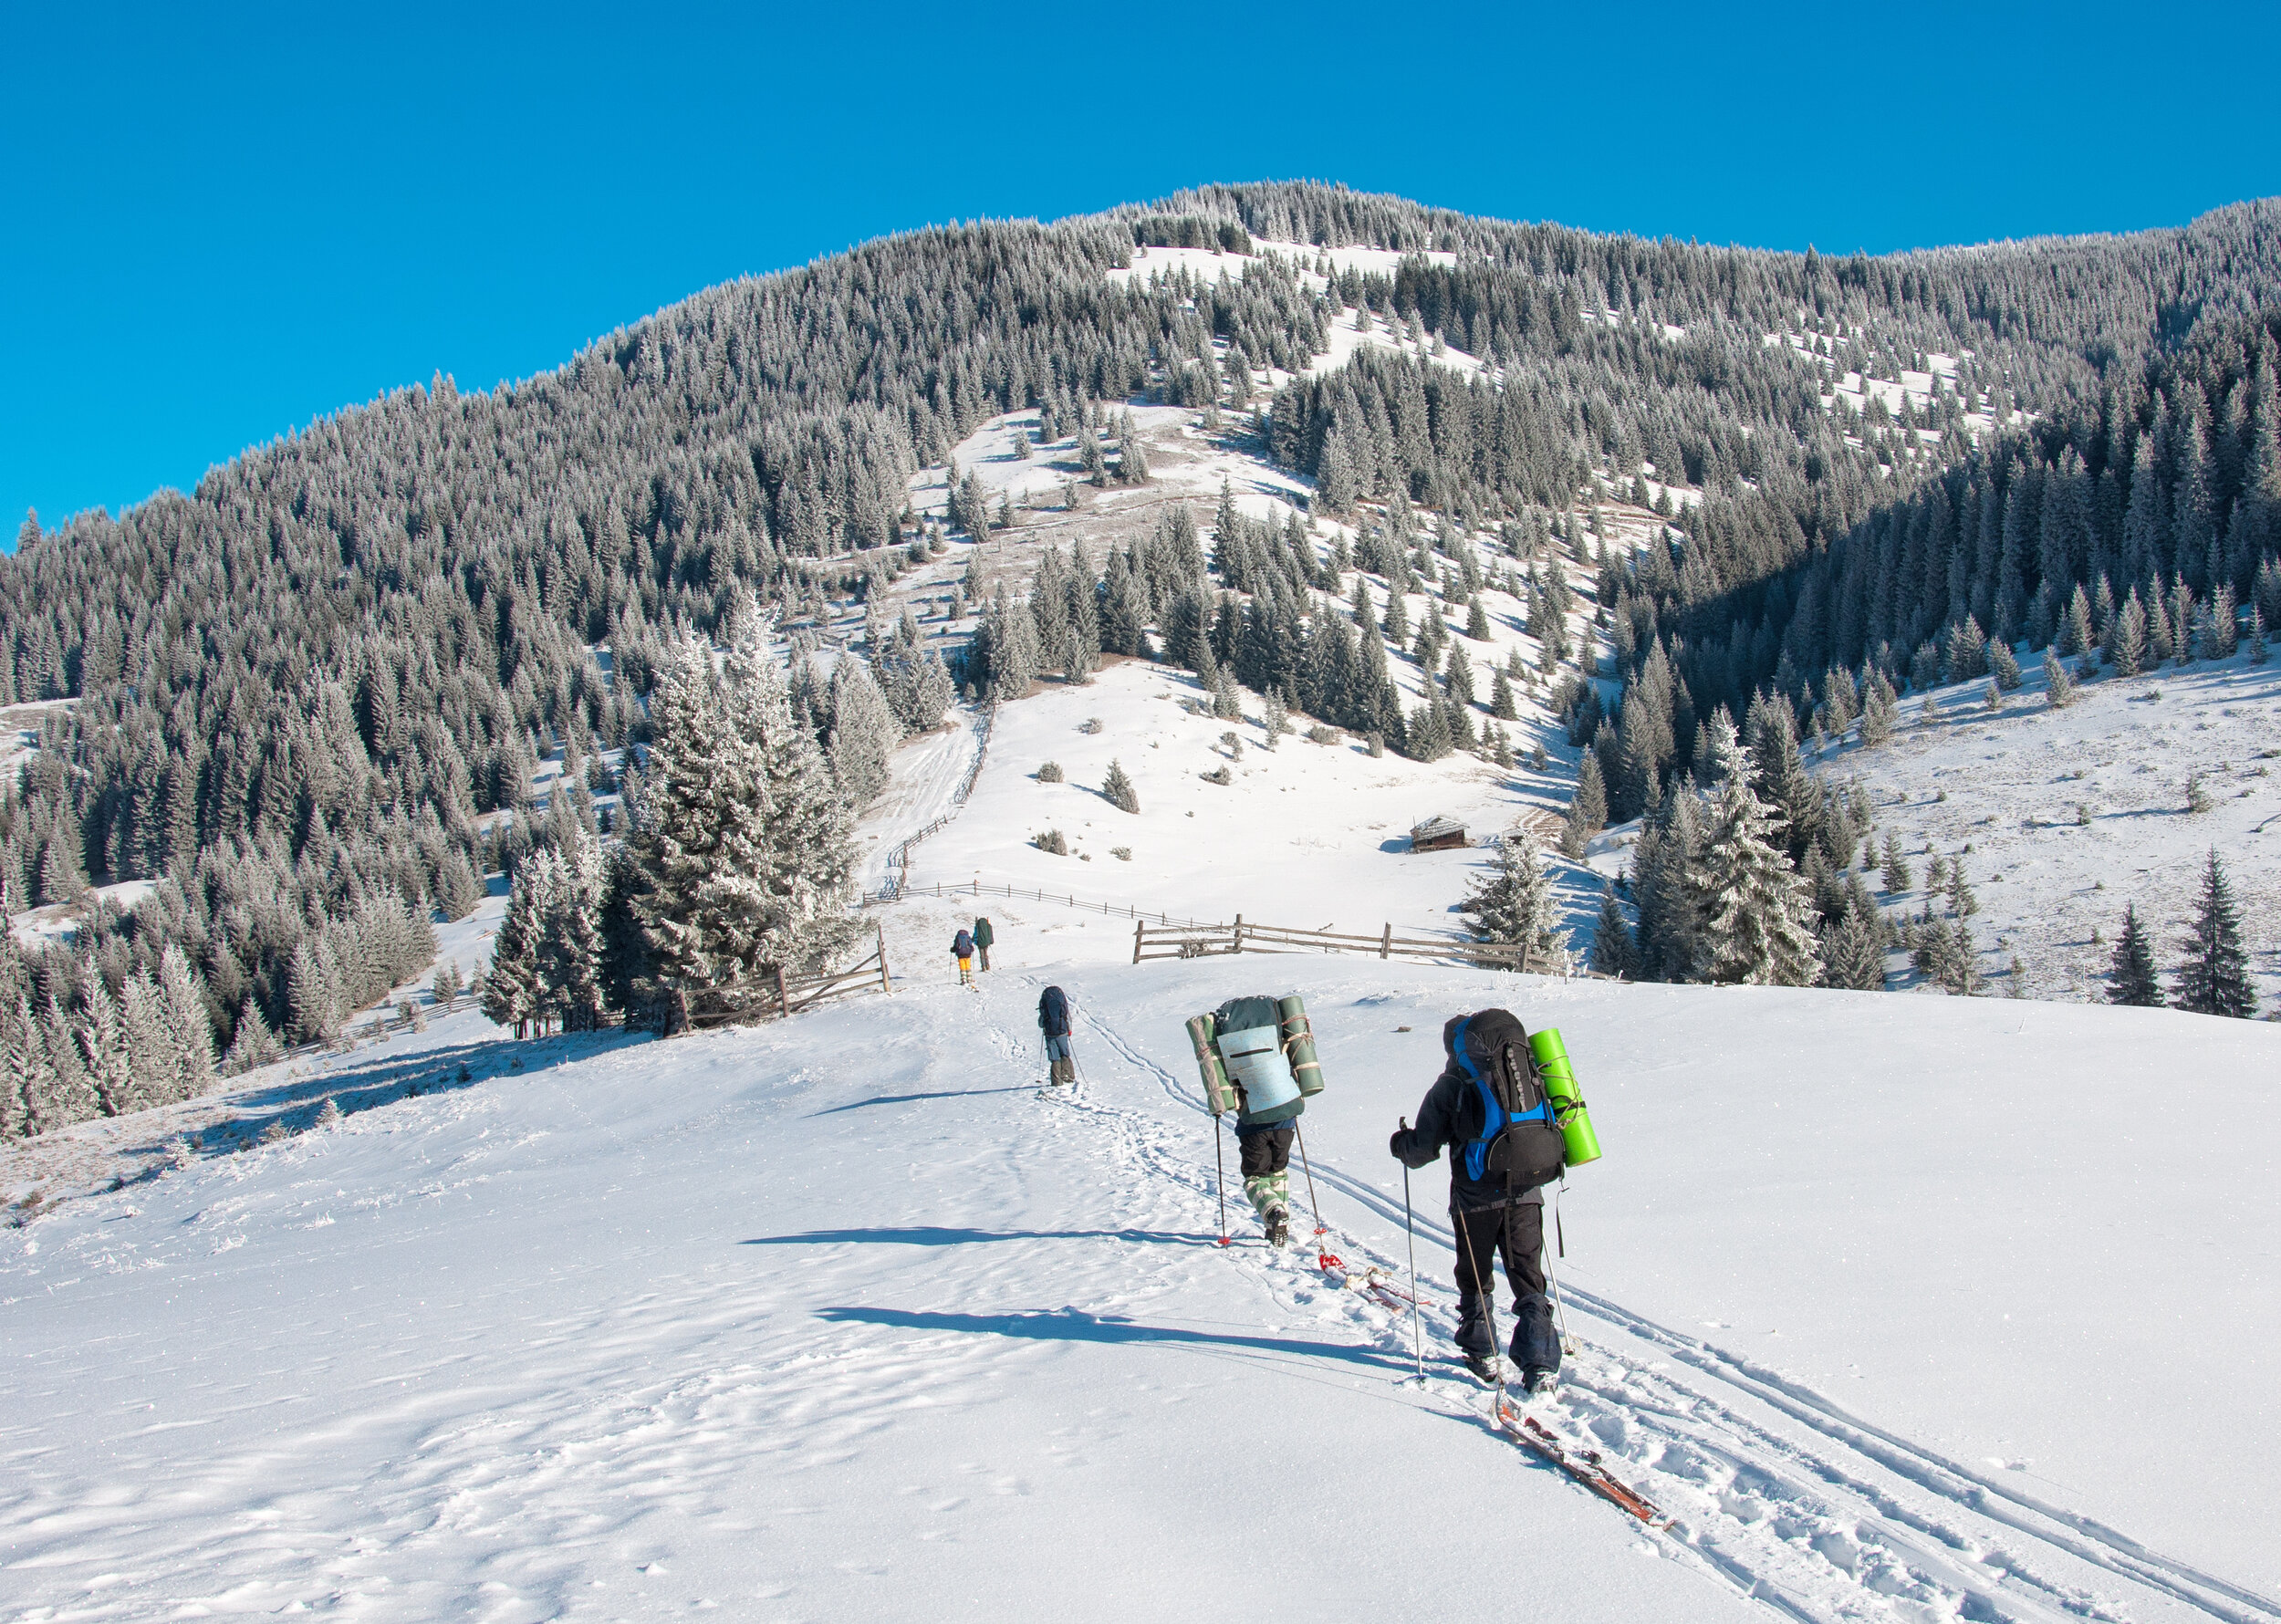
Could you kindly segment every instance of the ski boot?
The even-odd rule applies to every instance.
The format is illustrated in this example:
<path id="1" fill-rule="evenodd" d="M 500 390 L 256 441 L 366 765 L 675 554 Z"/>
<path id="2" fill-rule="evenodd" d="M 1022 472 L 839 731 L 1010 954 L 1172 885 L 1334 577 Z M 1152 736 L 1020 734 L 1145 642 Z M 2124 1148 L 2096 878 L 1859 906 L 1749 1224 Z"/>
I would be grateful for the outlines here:
<path id="1" fill-rule="evenodd" d="M 1288 1222 L 1286 1210 L 1278 1207 L 1270 1209 L 1265 1216 L 1265 1236 L 1270 1246 L 1280 1249 L 1288 1242 Z"/>
<path id="2" fill-rule="evenodd" d="M 1495 1386 L 1500 1379 L 1500 1360 L 1495 1353 L 1461 1349 L 1469 1371 L 1485 1385 Z"/>
<path id="3" fill-rule="evenodd" d="M 1554 1371 L 1539 1368 L 1528 1368 L 1522 1371 L 1519 1386 L 1523 1395 L 1529 1399 L 1550 1396 L 1557 1387 L 1557 1375 Z"/>

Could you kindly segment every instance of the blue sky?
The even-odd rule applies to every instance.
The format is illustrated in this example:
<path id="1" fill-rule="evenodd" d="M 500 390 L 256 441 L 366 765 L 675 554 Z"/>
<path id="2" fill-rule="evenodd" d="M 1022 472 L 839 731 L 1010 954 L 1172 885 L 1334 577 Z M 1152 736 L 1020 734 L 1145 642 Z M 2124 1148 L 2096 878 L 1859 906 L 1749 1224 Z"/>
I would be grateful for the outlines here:
<path id="1" fill-rule="evenodd" d="M 594 337 L 724 277 L 793 265 L 880 233 L 974 215 L 1062 216 L 1212 180 L 1318 177 L 1481 213 L 1774 247 L 1843 252 L 2171 224 L 2241 198 L 2281 193 L 2281 142 L 2262 72 L 2281 39 L 2273 8 L 1574 6 L 804 6 L 484 7 L 49 6 L 13 4 L 0 16 L 0 222 L 8 385 L 0 401 L 0 546 L 34 505 L 48 524 L 96 504 L 120 508 L 328 411 L 444 370 L 469 389 L 551 368 Z"/>

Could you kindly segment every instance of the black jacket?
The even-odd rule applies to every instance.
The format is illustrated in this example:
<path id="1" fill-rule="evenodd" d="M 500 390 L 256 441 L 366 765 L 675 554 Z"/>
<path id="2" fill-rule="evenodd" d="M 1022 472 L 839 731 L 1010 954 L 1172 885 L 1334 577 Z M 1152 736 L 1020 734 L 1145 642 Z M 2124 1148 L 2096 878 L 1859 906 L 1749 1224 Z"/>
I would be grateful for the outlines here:
<path id="1" fill-rule="evenodd" d="M 1476 1090 L 1455 1055 L 1453 1045 L 1456 1029 L 1467 1017 L 1460 1015 L 1447 1021 L 1443 1033 L 1446 1064 L 1422 1100 L 1413 1127 L 1391 1135 L 1390 1151 L 1411 1169 L 1423 1168 L 1437 1160 L 1444 1147 L 1462 1148 L 1481 1132 L 1482 1110 Z M 1508 1193 L 1496 1175 L 1477 1182 L 1465 1175 L 1462 1154 L 1451 1155 L 1451 1202 L 1453 1208 L 1471 1211 L 1506 1201 Z M 1542 1205 L 1541 1188 L 1509 1193 L 1521 1204 Z"/>

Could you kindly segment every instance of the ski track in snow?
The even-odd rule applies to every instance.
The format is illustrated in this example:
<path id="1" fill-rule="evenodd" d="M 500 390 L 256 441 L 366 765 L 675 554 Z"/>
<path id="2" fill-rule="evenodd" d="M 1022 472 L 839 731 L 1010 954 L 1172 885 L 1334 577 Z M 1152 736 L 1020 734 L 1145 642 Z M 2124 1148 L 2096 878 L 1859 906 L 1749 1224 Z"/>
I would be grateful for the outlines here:
<path id="1" fill-rule="evenodd" d="M 1677 1519 L 1671 1543 L 1750 1598 L 1797 1619 L 2132 1620 L 2143 1617 L 2204 1617 L 2250 1624 L 2281 1620 L 2281 1602 L 2151 1550 L 2127 1535 L 2025 1493 L 1850 1413 L 1810 1388 L 1584 1291 L 1561 1287 L 1568 1315 L 1599 1333 L 1574 1337 L 1557 1400 L 1530 1407 L 1568 1440 L 1599 1451 L 1614 1473 Z M 1265 1256 L 1242 1244 L 1229 1254 L 1294 1312 L 1309 1312 L 1408 1362 L 1412 1350 L 1406 1319 L 1359 1291 L 1330 1286 L 1310 1267 L 1309 1239 L 1297 1231 L 1289 1252 Z M 1138 1111 L 1102 1102 L 1088 1089 L 1068 1102 L 1108 1132 L 1110 1159 L 1211 1203 L 1214 1193 L 1177 1134 Z M 1096 1015 L 1080 1007 L 1078 1024 L 1180 1108 L 1204 1112 L 1202 1087 L 1168 1068 Z M 1486 1395 L 1466 1377 L 1446 1375 L 1453 1360 L 1430 1358 L 1422 1403 L 1456 1418 L 1492 1426 Z M 1378 1190 L 1315 1155 L 1313 1179 L 1392 1223 L 1403 1216 Z M 1419 1300 L 1428 1342 L 1445 1350 L 1455 1322 L 1453 1296 L 1421 1272 Z M 1398 1276 L 1402 1262 L 1331 1227 L 1327 1241 L 1358 1275 L 1370 1265 Z M 1417 1230 L 1448 1252 L 1454 1237 L 1437 1213 L 1416 1212 Z M 1294 1198 L 1306 1199 L 1305 1174 L 1295 1166 Z"/>

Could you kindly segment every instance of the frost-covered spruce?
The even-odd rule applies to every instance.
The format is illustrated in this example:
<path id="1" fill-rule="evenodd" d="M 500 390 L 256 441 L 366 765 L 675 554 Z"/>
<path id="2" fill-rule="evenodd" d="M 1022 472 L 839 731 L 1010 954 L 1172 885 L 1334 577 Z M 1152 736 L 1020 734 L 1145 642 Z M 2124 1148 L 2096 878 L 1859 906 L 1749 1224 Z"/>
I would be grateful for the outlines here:
<path id="1" fill-rule="evenodd" d="M 2124 922 L 2112 956 L 2108 1001 L 2116 1005 L 2159 1008 L 2163 1003 L 2157 967 L 2148 933 L 2138 919 L 2134 905 L 2127 905 Z"/>
<path id="2" fill-rule="evenodd" d="M 748 628 L 717 669 L 710 650 L 693 637 L 683 640 L 652 712 L 655 740 L 629 842 L 641 865 L 648 891 L 634 902 L 650 946 L 654 978 L 671 997 L 747 981 L 776 967 L 807 969 L 839 953 L 853 933 L 843 906 L 852 889 L 851 816 L 810 735 L 795 721 L 783 681 L 755 628 Z"/>
<path id="3" fill-rule="evenodd" d="M 1821 985 L 1849 990 L 1882 991 L 1885 985 L 1884 954 L 1880 934 L 1870 916 L 1859 907 L 1846 909 L 1824 931 L 1821 941 L 1822 967 Z"/>
<path id="4" fill-rule="evenodd" d="M 2073 703 L 2076 696 L 2074 681 L 2068 673 L 2066 662 L 2054 649 L 2046 649 L 2043 661 L 2047 686 L 2046 692 L 2047 702 L 2053 709 L 2065 708 Z"/>
<path id="5" fill-rule="evenodd" d="M 2256 998 L 2241 938 L 2239 917 L 2229 880 L 2213 848 L 2208 855 L 2196 916 L 2182 945 L 2183 953 L 2174 977 L 2172 1004 L 2181 1010 L 2240 1018 L 2255 1017 Z"/>
<path id="6" fill-rule="evenodd" d="M 1500 842 L 1495 867 L 1487 877 L 1475 882 L 1458 911 L 1472 919 L 1477 939 L 1488 943 L 1528 946 L 1531 971 L 1559 974 L 1568 969 L 1568 948 L 1555 932 L 1556 909 L 1551 881 L 1543 870 L 1541 851 L 1532 833 L 1524 828 Z"/>
<path id="7" fill-rule="evenodd" d="M 838 662 L 831 682 L 830 758 L 833 772 L 850 806 L 859 808 L 870 804 L 887 785 L 891 755 L 901 738 L 901 727 L 875 681 L 860 661 L 848 656 Z"/>
<path id="8" fill-rule="evenodd" d="M 1695 886 L 1703 901 L 1705 924 L 1698 956 L 1698 975 L 1713 983 L 1805 986 L 1814 984 L 1822 968 L 1809 925 L 1810 900 L 1786 853 L 1776 846 L 1782 834 L 1776 819 L 1754 792 L 1745 775 L 1735 774 L 1723 786 L 1697 869 Z"/>
<path id="9" fill-rule="evenodd" d="M 1125 812 L 1137 815 L 1140 810 L 1137 789 L 1119 761 L 1112 759 L 1102 787 L 1102 795 L 1111 805 Z"/>
<path id="10" fill-rule="evenodd" d="M 1564 820 L 1561 846 L 1563 853 L 1573 860 L 1582 857 L 1592 837 L 1606 826 L 1607 800 L 1596 752 L 1586 751 L 1582 756 L 1577 789 L 1573 795 Z"/>
<path id="11" fill-rule="evenodd" d="M 495 935 L 493 963 L 482 977 L 481 1008 L 488 1020 L 511 1030 L 518 1039 L 529 1036 L 532 1024 L 541 1018 L 544 1002 L 540 959 L 545 916 L 550 905 L 555 879 L 552 851 L 535 852 L 516 867 L 503 920 Z"/>
<path id="12" fill-rule="evenodd" d="M 1640 960 L 1638 944 L 1617 896 L 1612 881 L 1604 885 L 1591 945 L 1591 969 L 1601 973 L 1632 981 L 1640 978 Z"/>

